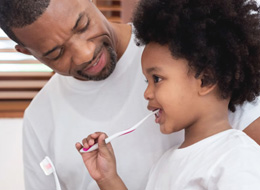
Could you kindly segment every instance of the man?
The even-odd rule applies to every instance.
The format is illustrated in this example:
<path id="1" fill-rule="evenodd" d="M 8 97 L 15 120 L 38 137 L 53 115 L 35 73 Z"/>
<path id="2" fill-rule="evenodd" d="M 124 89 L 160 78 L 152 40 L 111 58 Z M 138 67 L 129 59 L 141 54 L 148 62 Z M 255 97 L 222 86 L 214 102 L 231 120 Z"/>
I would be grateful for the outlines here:
<path id="1" fill-rule="evenodd" d="M 63 190 L 98 189 L 97 185 L 90 177 L 74 145 L 81 139 L 96 131 L 102 131 L 110 135 L 130 127 L 136 123 L 149 113 L 146 109 L 147 102 L 143 99 L 143 93 L 146 86 L 141 70 L 141 55 L 144 47 L 138 47 L 135 43 L 131 25 L 109 23 L 90 0 L 0 0 L 0 25 L 10 38 L 17 42 L 16 50 L 23 53 L 32 55 L 55 71 L 56 73 L 34 99 L 25 112 L 23 135 L 25 183 L 27 190 L 48 190 L 55 189 L 55 183 L 52 176 L 45 176 L 39 165 L 45 156 L 49 156 L 53 162 Z M 182 132 L 166 137 L 160 134 L 159 129 L 154 123 L 154 118 L 150 117 L 140 128 L 133 133 L 113 141 L 112 143 L 118 159 L 118 172 L 130 190 L 144 190 L 150 168 L 163 152 L 173 145 L 181 142 L 183 138 Z M 259 109 L 256 104 L 249 104 L 242 107 L 247 110 L 247 116 L 242 108 L 236 113 L 245 117 L 246 125 L 239 125 L 245 121 L 239 120 L 236 127 L 254 134 L 256 133 L 260 134 Z M 254 139 L 260 143 L 260 136 L 256 135 Z M 247 119 L 251 112 L 255 114 L 253 118 Z M 246 106 L 252 106 L 249 111 Z M 234 115 L 231 120 L 238 116 Z"/>

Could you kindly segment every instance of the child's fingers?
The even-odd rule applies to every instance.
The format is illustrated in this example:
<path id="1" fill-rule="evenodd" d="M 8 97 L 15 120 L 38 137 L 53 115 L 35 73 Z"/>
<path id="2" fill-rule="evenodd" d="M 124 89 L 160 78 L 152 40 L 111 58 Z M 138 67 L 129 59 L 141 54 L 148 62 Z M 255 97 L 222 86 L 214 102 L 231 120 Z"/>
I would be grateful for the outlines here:
<path id="1" fill-rule="evenodd" d="M 114 154 L 113 148 L 110 142 L 109 144 L 108 142 L 107 146 L 108 150 L 113 154 Z"/>
<path id="2" fill-rule="evenodd" d="M 106 138 L 108 136 L 104 133 L 100 132 L 94 132 L 96 133 L 91 134 L 86 138 L 83 139 L 82 142 L 83 147 L 87 149 L 88 148 L 91 146 L 92 146 L 97 143 L 98 139 L 100 135 L 105 134 Z"/>
<path id="3" fill-rule="evenodd" d="M 107 135 L 105 133 L 101 133 L 98 139 L 98 143 L 99 151 L 100 152 L 102 156 L 106 156 L 110 155 L 111 152 L 114 152 L 110 150 L 112 149 L 112 146 L 109 144 L 111 143 L 107 144 L 105 142 L 106 137 L 107 139 Z"/>
<path id="4" fill-rule="evenodd" d="M 86 138 L 83 139 L 82 142 L 84 148 L 89 148 L 89 146 L 91 146 L 95 144 L 97 139 L 99 135 L 96 133 L 92 133 L 94 134 L 91 134 Z"/>
<path id="5" fill-rule="evenodd" d="M 106 138 L 108 137 L 106 133 L 98 132 L 98 136 L 99 135 L 101 139 L 98 139 L 98 141 L 101 140 L 102 141 L 101 144 L 102 142 L 101 146 L 106 146 L 106 147 L 109 151 L 110 152 L 114 154 L 113 149 L 111 143 L 106 144 L 105 141 Z M 103 137 L 102 133 L 103 134 L 105 135 Z M 102 135 L 102 138 L 101 136 Z"/>
<path id="6" fill-rule="evenodd" d="M 84 147 L 78 142 L 75 144 L 76 149 L 79 151 Z"/>

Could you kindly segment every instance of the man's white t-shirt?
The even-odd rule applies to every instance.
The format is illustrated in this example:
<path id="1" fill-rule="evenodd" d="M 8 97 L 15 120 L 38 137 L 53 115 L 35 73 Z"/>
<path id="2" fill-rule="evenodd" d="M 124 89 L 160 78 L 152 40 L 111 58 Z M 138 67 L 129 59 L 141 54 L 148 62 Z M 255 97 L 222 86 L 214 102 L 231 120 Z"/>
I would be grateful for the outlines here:
<path id="1" fill-rule="evenodd" d="M 236 129 L 243 130 L 248 126 L 254 121 L 258 118 L 260 117 L 260 96 L 258 96 L 254 101 L 249 103 L 247 102 L 246 101 L 243 105 L 237 106 L 236 107 L 236 111 L 234 112 L 230 112 L 229 115 L 229 120 L 232 126 Z"/>
<path id="2" fill-rule="evenodd" d="M 90 134 L 97 131 L 105 132 L 109 135 L 131 127 L 150 112 L 146 109 L 147 103 L 143 96 L 144 91 L 147 86 L 141 70 L 141 55 L 144 48 L 135 45 L 134 36 L 133 34 L 125 52 L 118 62 L 114 72 L 107 79 L 100 81 L 79 81 L 72 77 L 55 74 L 34 99 L 26 110 L 24 118 L 23 135 L 24 171 L 26 189 L 31 190 L 55 190 L 55 184 L 53 175 L 46 176 L 41 169 L 39 163 L 43 160 L 45 156 L 49 156 L 55 166 L 57 174 L 61 184 L 62 190 L 94 190 L 98 189 L 96 183 L 89 175 L 80 155 L 75 148 L 75 143 L 82 140 Z M 155 124 L 153 115 L 145 122 L 134 132 L 114 140 L 112 143 L 116 155 L 118 172 L 130 190 L 143 190 L 147 182 L 149 171 L 152 166 L 160 157 L 163 153 L 171 147 L 178 144 L 183 141 L 183 131 L 169 135 L 160 134 L 159 125 Z M 260 111 L 252 110 L 260 115 Z"/>
<path id="3" fill-rule="evenodd" d="M 226 190 L 260 190 L 260 146 L 240 130 L 230 129 L 207 138 L 185 148 L 172 148 L 165 153 L 153 168 L 150 175 L 149 181 L 145 190 Z"/>

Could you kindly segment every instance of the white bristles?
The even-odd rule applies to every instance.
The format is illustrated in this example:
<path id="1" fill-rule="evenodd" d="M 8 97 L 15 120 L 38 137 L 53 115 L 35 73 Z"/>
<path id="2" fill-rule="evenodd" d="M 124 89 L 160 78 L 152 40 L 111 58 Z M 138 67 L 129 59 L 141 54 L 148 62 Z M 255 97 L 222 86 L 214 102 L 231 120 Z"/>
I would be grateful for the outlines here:
<path id="1" fill-rule="evenodd" d="M 55 181 L 56 186 L 56 190 L 61 190 L 60 184 L 56 173 L 54 165 L 51 160 L 47 155 L 40 163 L 40 167 L 41 167 L 45 174 L 45 175 L 49 175 L 53 173 Z"/>
<path id="2" fill-rule="evenodd" d="M 49 174 L 53 173 L 53 169 L 51 163 L 49 161 L 48 157 L 45 157 L 44 161 L 43 159 L 42 162 L 41 161 L 40 165 L 45 174 L 46 175 L 51 175 Z"/>

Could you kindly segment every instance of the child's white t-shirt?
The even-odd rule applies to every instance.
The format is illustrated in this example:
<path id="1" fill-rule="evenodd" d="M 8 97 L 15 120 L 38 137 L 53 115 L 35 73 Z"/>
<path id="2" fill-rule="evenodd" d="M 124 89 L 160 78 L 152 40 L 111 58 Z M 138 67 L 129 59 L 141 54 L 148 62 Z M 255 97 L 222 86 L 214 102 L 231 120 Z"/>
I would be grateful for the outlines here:
<path id="1" fill-rule="evenodd" d="M 260 190 L 260 147 L 244 133 L 234 129 L 230 129 L 207 138 L 196 143 L 188 147 L 180 149 L 172 148 L 166 152 L 152 169 L 150 175 L 146 190 Z"/>

